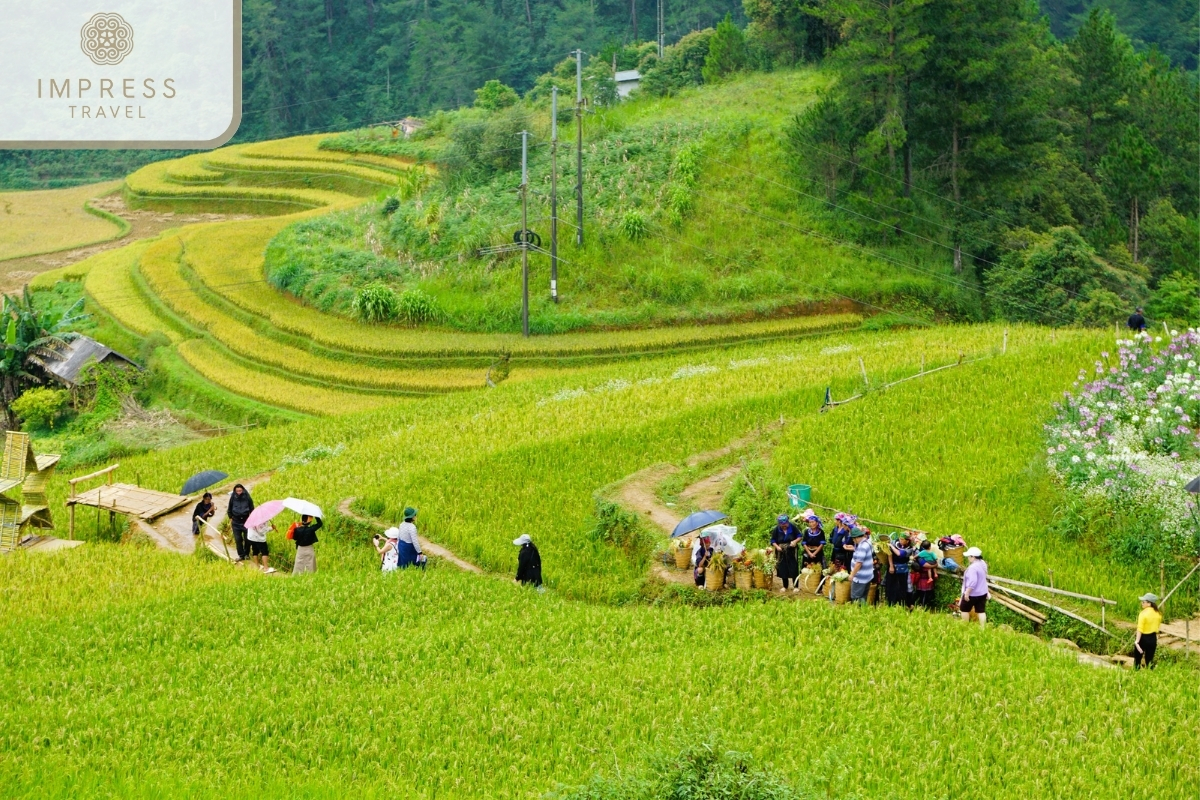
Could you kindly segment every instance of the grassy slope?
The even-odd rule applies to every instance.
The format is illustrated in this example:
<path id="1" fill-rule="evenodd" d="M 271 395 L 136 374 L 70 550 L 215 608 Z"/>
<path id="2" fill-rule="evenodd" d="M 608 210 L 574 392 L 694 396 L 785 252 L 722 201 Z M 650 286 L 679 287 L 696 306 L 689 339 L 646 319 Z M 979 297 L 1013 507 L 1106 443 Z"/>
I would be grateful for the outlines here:
<path id="1" fill-rule="evenodd" d="M 84 205 L 86 201 L 112 192 L 120 186 L 117 181 L 64 189 L 0 193 L 0 261 L 8 259 L 57 251 L 113 239 L 125 231 L 108 219 L 85 210 Z"/>
<path id="2" fill-rule="evenodd" d="M 954 278 L 944 249 L 909 242 L 877 248 L 890 262 L 855 247 L 841 247 L 805 233 L 814 229 L 845 238 L 820 204 L 777 183 L 788 181 L 781 142 L 785 124 L 829 83 L 826 75 L 811 68 L 745 76 L 727 83 L 690 89 L 673 98 L 633 100 L 586 120 L 586 248 L 574 246 L 573 124 L 561 125 L 560 177 L 560 304 L 550 303 L 548 258 L 535 255 L 531 261 L 532 327 L 538 332 L 760 315 L 813 302 L 838 303 L 848 297 L 926 314 L 932 309 L 969 316 L 979 304 L 969 282 Z M 418 288 L 435 297 L 450 326 L 464 330 L 507 331 L 519 329 L 520 260 L 512 256 L 498 260 L 456 259 L 454 253 L 509 240 L 520 210 L 511 190 L 519 178 L 511 173 L 446 194 L 437 184 L 422 197 L 419 218 L 436 204 L 441 208 L 440 244 L 416 251 L 414 267 L 378 264 L 395 288 Z M 693 207 L 678 230 L 667 221 L 668 198 L 678 181 L 673 171 L 660 185 L 656 164 L 672 157 L 666 145 L 643 141 L 646 131 L 701 125 L 710 131 L 698 185 L 687 192 Z M 337 259 L 306 237 L 291 239 L 291 231 L 280 236 L 268 257 L 272 274 L 285 274 L 284 264 L 303 260 L 317 269 L 304 297 L 324 307 L 344 282 L 367 281 L 355 273 L 337 274 Z M 364 237 L 392 257 L 387 230 L 405 216 L 404 207 L 388 222 L 377 203 L 331 216 L 322 236 L 336 237 L 327 247 L 356 248 L 369 257 Z M 544 240 L 548 237 L 549 183 L 548 131 L 538 130 L 538 149 L 531 154 L 531 220 Z M 620 220 L 635 207 L 648 217 L 647 238 L 631 242 L 618 231 Z M 634 141 L 628 162 L 613 142 Z M 334 231 L 333 220 L 345 223 L 340 234 Z"/>
<path id="3" fill-rule="evenodd" d="M 370 549 L 343 527 L 323 533 L 316 578 L 262 580 L 213 564 L 101 545 L 55 557 L 0 559 L 0 667 L 31 679 L 0 686 L 0 783 L 6 796 L 202 794 L 292 796 L 380 795 L 526 797 L 641 758 L 643 748 L 674 748 L 682 739 L 714 736 L 772 760 L 795 780 L 843 795 L 906 797 L 1012 797 L 1181 796 L 1199 778 L 1193 758 L 1200 736 L 1188 715 L 1200 700 L 1191 668 L 1174 664 L 1138 677 L 1082 666 L 1035 641 L 995 630 L 982 635 L 946 618 L 777 603 L 702 610 L 583 604 L 567 598 L 619 599 L 635 588 L 643 568 L 585 536 L 593 489 L 636 469 L 719 445 L 785 413 L 790 419 L 775 462 L 863 512 L 967 532 L 1000 574 L 1039 579 L 1050 566 L 1062 584 L 1125 599 L 1146 588 L 1135 564 L 1102 568 L 1082 553 L 1049 547 L 1030 550 L 1014 531 L 1036 538 L 1044 531 L 1041 518 L 1005 520 L 1029 498 L 1027 467 L 1040 458 L 1040 426 L 1053 399 L 1105 340 L 1097 333 L 1012 329 L 1007 356 L 920 379 L 822 416 L 816 412 L 824 384 L 841 397 L 855 389 L 860 355 L 876 381 L 956 359 L 996 348 L 1002 330 L 992 327 L 855 335 L 606 367 L 318 423 L 304 422 L 132 459 L 126 466 L 165 488 L 204 466 L 249 476 L 317 443 L 347 445 L 340 456 L 289 469 L 256 490 L 259 500 L 293 494 L 330 506 L 352 493 L 388 506 L 419 505 L 424 533 L 503 575 L 513 568 L 512 536 L 529 529 L 541 545 L 551 592 L 543 597 L 523 592 L 498 578 L 459 575 L 447 569 L 380 578 Z M 814 681 L 872 711 L 868 720 L 818 715 L 822 703 L 799 690 Z M 897 781 L 895 748 L 916 739 L 922 753 Z M 273 540 L 280 565 L 290 551 Z M 962 742 L 968 723 L 981 729 Z"/>
<path id="4" fill-rule="evenodd" d="M 323 573 L 306 580 L 246 578 L 216 563 L 178 568 L 178 557 L 98 546 L 80 572 L 81 554 L 7 559 L 0 566 L 4 589 L 18 591 L 60 576 L 59 585 L 40 595 L 47 611 L 0 623 L 0 666 L 28 677 L 0 685 L 0 788 L 6 797 L 105 796 L 346 797 L 537 797 L 552 786 L 637 763 L 646 753 L 712 737 L 775 763 L 790 779 L 836 797 L 944 798 L 1187 797 L 1199 776 L 1193 756 L 1200 742 L 1189 713 L 1200 700 L 1191 668 L 1171 665 L 1141 675 L 1093 669 L 1037 641 L 992 629 L 985 633 L 945 618 L 880 609 L 833 608 L 823 603 L 748 605 L 713 609 L 593 606 L 438 567 L 425 574 Z M 146 572 L 168 571 L 179 586 L 139 588 L 136 597 L 105 603 L 110 588 L 139 584 Z M 821 716 L 823 700 L 836 691 L 855 709 Z M 898 768 L 898 748 L 919 753 Z"/>

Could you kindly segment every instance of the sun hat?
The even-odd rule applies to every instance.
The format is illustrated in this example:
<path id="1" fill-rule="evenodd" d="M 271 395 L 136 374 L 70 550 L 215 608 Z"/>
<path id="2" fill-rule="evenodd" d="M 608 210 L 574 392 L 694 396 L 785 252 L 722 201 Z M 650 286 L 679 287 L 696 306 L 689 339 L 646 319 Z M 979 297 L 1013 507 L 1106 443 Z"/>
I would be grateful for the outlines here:
<path id="1" fill-rule="evenodd" d="M 1156 604 L 1158 603 L 1158 596 L 1152 593 L 1147 593 L 1139 598 L 1140 601 L 1153 603 Z"/>
<path id="2" fill-rule="evenodd" d="M 384 536 L 388 539 L 398 539 L 399 535 L 399 531 L 398 527 L 391 527 L 384 531 Z"/>
<path id="3" fill-rule="evenodd" d="M 850 533 L 851 538 L 858 538 L 866 536 L 870 533 L 867 529 L 858 527 L 851 528 Z"/>
<path id="4" fill-rule="evenodd" d="M 977 547 L 971 547 L 965 551 L 964 556 L 978 558 L 982 558 L 982 551 Z"/>
<path id="5" fill-rule="evenodd" d="M 415 519 L 418 513 L 418 510 L 412 507 L 406 507 L 403 512 L 404 519 L 407 520 Z"/>
<path id="6" fill-rule="evenodd" d="M 513 541 L 513 544 L 517 546 L 521 546 L 532 543 L 531 537 L 527 534 L 523 534 Z"/>

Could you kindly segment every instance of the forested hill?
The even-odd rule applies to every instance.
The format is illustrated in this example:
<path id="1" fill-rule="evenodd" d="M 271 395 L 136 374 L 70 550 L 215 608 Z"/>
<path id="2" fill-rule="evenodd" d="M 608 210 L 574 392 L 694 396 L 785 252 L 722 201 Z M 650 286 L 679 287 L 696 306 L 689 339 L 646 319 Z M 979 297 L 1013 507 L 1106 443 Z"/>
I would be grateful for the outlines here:
<path id="1" fill-rule="evenodd" d="M 1052 30 L 1061 40 L 1073 37 L 1094 7 L 1111 11 L 1116 18 L 1120 29 L 1130 38 L 1137 49 L 1145 50 L 1153 46 L 1170 58 L 1173 63 L 1195 73 L 1198 65 L 1198 41 L 1200 37 L 1200 6 L 1193 0 L 1040 0 L 1041 9 L 1050 21 Z"/>
<path id="2" fill-rule="evenodd" d="M 493 77 L 523 92 L 570 51 L 579 48 L 596 60 L 610 61 L 621 43 L 652 40 L 657 36 L 657 0 L 248 0 L 243 5 L 244 49 L 244 113 L 236 141 L 259 140 L 306 132 L 351 128 L 373 121 L 471 104 L 474 89 Z M 666 42 L 674 43 L 688 32 L 712 27 L 728 12 L 739 27 L 750 21 L 749 38 L 784 62 L 816 59 L 837 42 L 839 31 L 826 22 L 839 0 L 663 0 Z M 1194 72 L 1197 64 L 1197 14 L 1194 0 L 1040 0 L 1054 32 L 1061 37 L 1073 35 L 1092 6 L 1112 7 L 1119 24 L 1140 50 L 1154 44 L 1176 64 Z M 0 188 L 32 188 L 65 185 L 120 176 L 142 164 L 168 154 L 142 151 L 0 151 Z M 803 41 L 803 45 L 779 56 L 778 41 Z"/>

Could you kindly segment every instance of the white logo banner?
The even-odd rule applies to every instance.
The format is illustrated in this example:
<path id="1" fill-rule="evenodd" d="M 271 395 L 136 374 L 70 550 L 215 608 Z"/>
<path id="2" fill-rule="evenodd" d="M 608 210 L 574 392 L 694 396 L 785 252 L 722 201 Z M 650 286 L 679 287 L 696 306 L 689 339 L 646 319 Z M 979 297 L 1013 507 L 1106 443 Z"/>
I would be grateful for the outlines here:
<path id="1" fill-rule="evenodd" d="M 39 2 L 0 2 L 0 148 L 212 148 L 227 142 L 237 130 L 241 115 L 241 1 L 235 0 L 44 0 Z"/>

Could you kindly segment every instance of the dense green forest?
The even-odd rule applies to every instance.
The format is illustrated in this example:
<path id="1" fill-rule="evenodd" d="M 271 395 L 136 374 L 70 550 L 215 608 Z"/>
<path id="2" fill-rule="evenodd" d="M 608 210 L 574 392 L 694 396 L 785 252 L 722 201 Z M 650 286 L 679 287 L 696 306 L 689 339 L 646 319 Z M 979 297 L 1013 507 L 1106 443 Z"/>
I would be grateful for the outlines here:
<path id="1" fill-rule="evenodd" d="M 244 5 L 244 114 L 236 141 L 256 140 L 303 132 L 350 128 L 378 120 L 471 104 L 474 89 L 492 77 L 523 91 L 570 50 L 581 48 L 593 58 L 609 60 L 616 45 L 655 38 L 658 8 L 652 0 L 488 0 L 484 2 L 448 2 L 444 0 L 247 0 Z M 838 38 L 838 30 L 819 21 L 828 0 L 733 0 L 693 0 L 664 3 L 665 33 L 669 44 L 691 31 L 712 27 L 728 12 L 739 27 L 750 17 L 761 19 L 760 32 L 791 44 L 799 40 L 785 31 L 803 30 L 806 38 L 789 58 L 815 60 Z M 1192 0 L 1042 0 L 1042 9 L 1059 37 L 1073 36 L 1092 6 L 1112 7 L 1120 25 L 1141 52 L 1153 44 L 1174 63 L 1195 72 L 1197 54 L 1197 10 Z M 78 151 L 0 151 L 0 188 L 45 188 L 118 177 L 146 162 L 165 157 L 160 151 Z"/>

